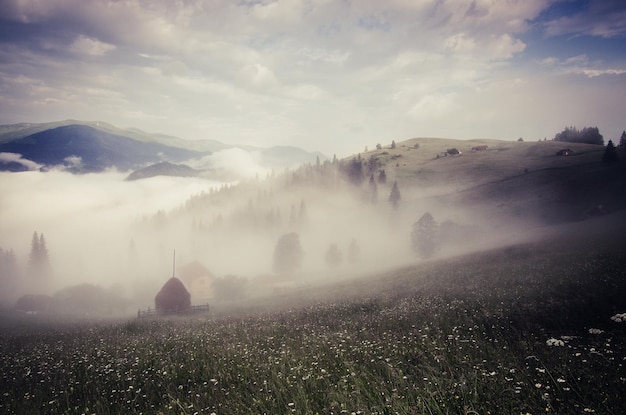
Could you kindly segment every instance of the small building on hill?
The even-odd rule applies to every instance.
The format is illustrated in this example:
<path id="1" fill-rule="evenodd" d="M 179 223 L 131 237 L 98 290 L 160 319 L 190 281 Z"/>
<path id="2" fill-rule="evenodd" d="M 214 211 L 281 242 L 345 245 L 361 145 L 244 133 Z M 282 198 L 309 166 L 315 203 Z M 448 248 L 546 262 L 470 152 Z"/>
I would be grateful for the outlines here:
<path id="1" fill-rule="evenodd" d="M 155 307 L 158 314 L 182 313 L 191 311 L 191 295 L 182 282 L 177 277 L 172 277 L 166 282 L 158 293 L 155 298 Z"/>

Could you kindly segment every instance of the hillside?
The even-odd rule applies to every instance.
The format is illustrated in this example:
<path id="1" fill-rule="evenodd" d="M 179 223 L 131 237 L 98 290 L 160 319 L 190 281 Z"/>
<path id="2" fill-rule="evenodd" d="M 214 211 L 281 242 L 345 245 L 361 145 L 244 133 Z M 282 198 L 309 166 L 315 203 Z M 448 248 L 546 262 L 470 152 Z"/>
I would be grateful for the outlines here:
<path id="1" fill-rule="evenodd" d="M 581 220 L 593 215 L 626 209 L 626 196 L 622 190 L 626 181 L 626 169 L 622 163 L 608 165 L 600 161 L 605 147 L 596 145 L 549 141 L 533 142 L 512 142 L 496 140 L 470 140 L 466 141 L 428 138 L 417 138 L 398 143 L 394 150 L 388 147 L 360 154 L 365 166 L 372 164 L 385 170 L 390 181 L 398 181 L 406 203 L 416 205 L 425 199 L 444 206 L 454 205 L 482 211 L 487 218 L 492 215 L 505 216 L 513 220 L 536 219 L 545 224 L 564 221 Z M 556 156 L 557 151 L 565 148 L 573 150 L 573 154 L 568 156 Z M 460 155 L 445 155 L 447 149 L 459 149 Z M 481 146 L 487 146 L 487 150 L 471 150 Z"/>

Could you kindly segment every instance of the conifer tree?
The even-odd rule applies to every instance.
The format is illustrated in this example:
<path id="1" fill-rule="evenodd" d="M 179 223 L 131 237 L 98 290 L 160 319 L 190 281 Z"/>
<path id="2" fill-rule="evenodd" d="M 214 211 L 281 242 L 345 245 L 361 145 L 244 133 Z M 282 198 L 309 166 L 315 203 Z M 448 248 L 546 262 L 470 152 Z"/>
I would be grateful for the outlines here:
<path id="1" fill-rule="evenodd" d="M 613 143 L 610 139 L 607 145 L 606 145 L 604 153 L 602 157 L 602 161 L 606 163 L 611 163 L 620 161 L 619 160 L 619 155 L 616 148 Z"/>
<path id="2" fill-rule="evenodd" d="M 50 269 L 46 239 L 43 234 L 43 233 L 39 235 L 36 231 L 33 234 L 31 242 L 31 251 L 29 257 L 29 268 L 32 275 L 36 277 L 40 278 L 49 273 Z"/>
<path id="3" fill-rule="evenodd" d="M 431 257 L 437 248 L 438 226 L 431 214 L 427 212 L 416 222 L 413 224 L 411 236 L 411 244 L 412 248 L 416 254 L 423 258 L 427 258 Z"/>
<path id="4" fill-rule="evenodd" d="M 360 261 L 361 253 L 360 248 L 356 240 L 357 239 L 352 239 L 348 249 L 348 259 L 351 264 L 355 264 Z"/>
<path id="5" fill-rule="evenodd" d="M 338 267 L 341 263 L 343 259 L 342 253 L 336 244 L 330 244 L 326 252 L 325 257 L 327 265 L 332 268 Z"/>
<path id="6" fill-rule="evenodd" d="M 387 180 L 387 178 L 385 170 L 384 169 L 380 171 L 378 177 L 378 183 L 381 184 L 386 184 Z"/>
<path id="7" fill-rule="evenodd" d="M 370 194 L 370 200 L 372 204 L 376 204 L 378 200 L 378 191 L 376 182 L 374 178 L 374 174 L 372 173 L 369 180 Z"/>
<path id="8" fill-rule="evenodd" d="M 394 181 L 394 183 L 391 192 L 390 191 L 389 201 L 394 209 L 397 209 L 400 201 L 401 199 L 401 195 L 398 187 L 397 182 Z"/>

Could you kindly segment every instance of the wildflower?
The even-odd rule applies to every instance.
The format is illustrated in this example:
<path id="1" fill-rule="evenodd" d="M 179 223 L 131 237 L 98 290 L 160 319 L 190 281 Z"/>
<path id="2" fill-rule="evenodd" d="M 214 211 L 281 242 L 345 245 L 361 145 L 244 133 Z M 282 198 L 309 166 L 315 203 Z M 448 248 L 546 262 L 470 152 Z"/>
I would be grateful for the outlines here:
<path id="1" fill-rule="evenodd" d="M 616 314 L 610 318 L 612 320 L 619 323 L 624 322 L 626 322 L 626 313 L 619 313 L 621 314 Z"/>
<path id="2" fill-rule="evenodd" d="M 555 346 L 557 347 L 564 346 L 564 342 L 561 340 L 553 338 L 551 338 L 547 340 L 546 343 L 548 346 Z"/>
<path id="3" fill-rule="evenodd" d="M 540 387 L 541 389 L 542 385 L 541 383 L 537 383 L 536 382 L 535 387 L 539 389 Z"/>
<path id="4" fill-rule="evenodd" d="M 600 334 L 604 333 L 604 331 L 599 329 L 594 328 L 590 328 L 589 330 L 589 334 Z"/>
<path id="5" fill-rule="evenodd" d="M 558 379 L 557 377 L 557 382 L 560 383 L 564 383 L 567 381 L 564 379 L 559 377 Z"/>

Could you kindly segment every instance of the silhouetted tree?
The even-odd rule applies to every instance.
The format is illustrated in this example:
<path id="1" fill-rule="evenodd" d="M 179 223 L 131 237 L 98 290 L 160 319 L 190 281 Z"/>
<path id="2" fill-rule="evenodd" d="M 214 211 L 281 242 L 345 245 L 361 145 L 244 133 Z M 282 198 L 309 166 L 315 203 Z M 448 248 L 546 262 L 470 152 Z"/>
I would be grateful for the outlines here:
<path id="1" fill-rule="evenodd" d="M 412 248 L 416 254 L 423 258 L 428 258 L 432 256 L 436 249 L 437 245 L 438 226 L 431 214 L 427 212 L 416 222 L 412 225 L 411 242 Z"/>
<path id="2" fill-rule="evenodd" d="M 33 234 L 31 242 L 31 251 L 29 257 L 29 271 L 32 276 L 40 278 L 46 275 L 50 270 L 47 245 L 43 233 L 39 236 L 36 231 Z"/>
<path id="3" fill-rule="evenodd" d="M 304 254 L 300 244 L 299 234 L 295 233 L 289 233 L 283 235 L 278 241 L 274 251 L 273 262 L 273 268 L 276 273 L 281 274 L 288 274 L 296 271 L 301 265 Z"/>
<path id="4" fill-rule="evenodd" d="M 343 260 L 343 256 L 341 252 L 336 244 L 330 244 L 326 252 L 325 257 L 326 262 L 329 267 L 335 268 L 341 264 Z"/>
<path id="5" fill-rule="evenodd" d="M 362 160 L 359 153 L 358 157 L 354 157 L 347 165 L 344 169 L 344 173 L 350 183 L 356 186 L 361 185 L 364 179 L 363 172 L 363 165 Z"/>
<path id="6" fill-rule="evenodd" d="M 606 163 L 609 163 L 618 162 L 620 158 L 616 148 L 613 143 L 612 140 L 609 140 L 602 157 L 602 161 Z"/>
<path id="7" fill-rule="evenodd" d="M 554 140 L 557 141 L 579 143 L 595 144 L 602 145 L 604 144 L 603 136 L 599 133 L 599 129 L 596 127 L 584 127 L 581 131 L 574 127 L 566 127 L 563 131 L 555 135 Z"/>
<path id="8" fill-rule="evenodd" d="M 361 253 L 360 248 L 356 240 L 357 239 L 352 239 L 348 249 L 348 260 L 351 264 L 355 264 L 360 261 Z"/>
<path id="9" fill-rule="evenodd" d="M 395 139 L 394 141 L 393 139 L 390 147 L 391 149 L 395 149 L 396 147 Z"/>
<path id="10" fill-rule="evenodd" d="M 622 134 L 620 138 L 619 144 L 618 146 L 622 148 L 626 148 L 626 129 Z"/>
<path id="11" fill-rule="evenodd" d="M 378 177 L 378 183 L 381 184 L 386 184 L 387 180 L 387 178 L 385 170 L 384 169 L 380 171 Z"/>
<path id="12" fill-rule="evenodd" d="M 378 200 L 378 191 L 376 181 L 375 181 L 373 173 L 372 173 L 369 180 L 370 194 L 370 200 L 372 204 L 376 204 Z"/>
<path id="13" fill-rule="evenodd" d="M 396 181 L 394 183 L 388 199 L 394 209 L 397 209 L 400 201 L 401 199 L 401 195 Z"/>

